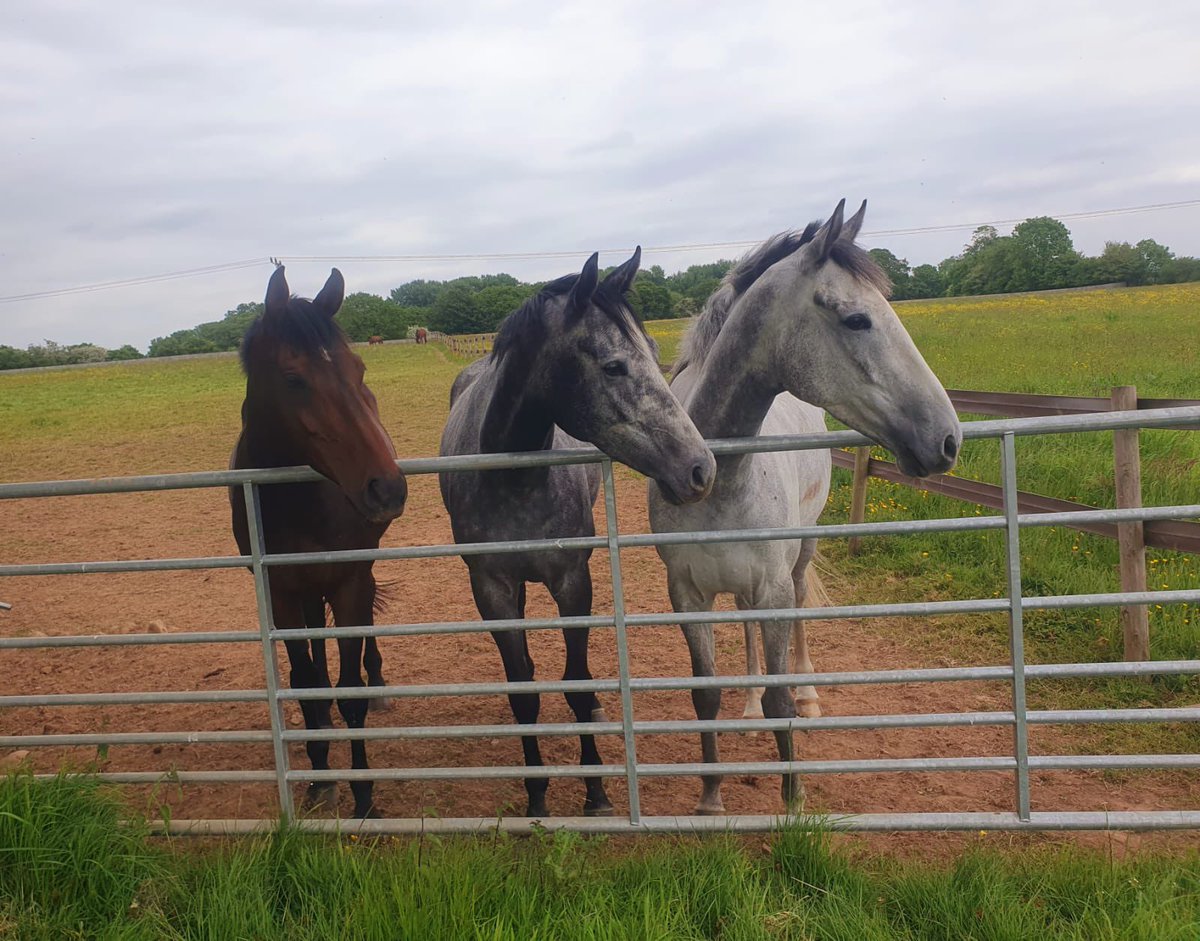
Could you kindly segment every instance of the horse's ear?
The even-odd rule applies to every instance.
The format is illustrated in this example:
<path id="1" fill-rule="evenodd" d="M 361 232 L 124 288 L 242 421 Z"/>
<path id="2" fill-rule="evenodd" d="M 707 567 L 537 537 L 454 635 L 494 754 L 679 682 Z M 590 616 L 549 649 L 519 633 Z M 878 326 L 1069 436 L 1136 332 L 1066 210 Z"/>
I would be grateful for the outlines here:
<path id="1" fill-rule="evenodd" d="M 568 309 L 577 314 L 582 313 L 587 307 L 597 287 L 598 281 L 598 252 L 592 254 L 583 267 L 579 277 L 569 294 L 568 303 Z"/>
<path id="2" fill-rule="evenodd" d="M 812 250 L 816 255 L 819 264 L 826 262 L 829 258 L 834 245 L 841 234 L 843 227 L 843 216 L 845 201 L 843 198 L 838 204 L 830 218 L 817 232 L 812 241 Z"/>
<path id="3" fill-rule="evenodd" d="M 286 310 L 290 295 L 285 275 L 285 267 L 280 263 L 276 262 L 276 267 L 269 281 L 264 306 L 264 316 L 269 317 L 282 316 Z"/>
<path id="4" fill-rule="evenodd" d="M 839 239 L 848 243 L 853 243 L 857 237 L 864 221 L 867 201 L 864 199 L 859 209 L 850 219 L 845 222 Z"/>
<path id="5" fill-rule="evenodd" d="M 640 265 L 641 249 L 639 244 L 630 259 L 629 259 L 609 273 L 604 280 L 605 285 L 613 284 L 622 295 L 628 292 L 632 287 Z"/>
<path id="6" fill-rule="evenodd" d="M 344 298 L 345 284 L 343 276 L 337 268 L 333 268 L 327 282 L 312 302 L 313 306 L 330 318 L 334 317 L 340 308 Z"/>

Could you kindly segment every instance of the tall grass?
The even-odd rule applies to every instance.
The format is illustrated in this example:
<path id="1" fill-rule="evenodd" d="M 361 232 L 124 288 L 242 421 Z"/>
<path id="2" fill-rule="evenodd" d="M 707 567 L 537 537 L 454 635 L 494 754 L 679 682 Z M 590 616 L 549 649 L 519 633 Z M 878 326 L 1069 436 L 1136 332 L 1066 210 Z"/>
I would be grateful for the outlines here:
<path id="1" fill-rule="evenodd" d="M 1194 939 L 1200 927 L 1200 858 L 1143 857 L 1119 861 L 1080 851 L 1003 852 L 983 841 L 958 861 L 936 864 L 881 858 L 853 861 L 827 830 L 799 826 L 773 834 L 765 843 L 723 837 L 662 839 L 622 844 L 567 833 L 504 837 L 354 840 L 316 837 L 285 830 L 266 837 L 204 844 L 149 840 L 139 823 L 118 822 L 119 808 L 109 794 L 85 778 L 63 777 L 42 784 L 21 773 L 0 782 L 0 939 L 203 939 L 207 941 L 337 939 L 808 939 L 1123 938 Z"/>

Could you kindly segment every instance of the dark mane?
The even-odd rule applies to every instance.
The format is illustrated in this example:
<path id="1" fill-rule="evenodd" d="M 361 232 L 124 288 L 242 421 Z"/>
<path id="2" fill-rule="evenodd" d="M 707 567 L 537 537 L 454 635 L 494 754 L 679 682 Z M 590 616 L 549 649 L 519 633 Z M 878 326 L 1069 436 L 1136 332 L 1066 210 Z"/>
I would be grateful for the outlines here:
<path id="1" fill-rule="evenodd" d="M 544 340 L 546 307 L 551 300 L 568 294 L 579 279 L 578 273 L 561 277 L 547 284 L 519 308 L 505 318 L 498 328 L 490 357 L 497 363 L 519 346 L 535 348 Z M 591 300 L 621 331 L 631 341 L 639 333 L 645 334 L 644 327 L 633 313 L 624 297 L 614 284 L 602 280 Z"/>
<path id="2" fill-rule="evenodd" d="M 773 236 L 744 256 L 727 274 L 719 287 L 709 298 L 700 314 L 696 315 L 681 345 L 681 352 L 674 369 L 676 374 L 689 365 L 703 362 L 725 323 L 734 304 L 773 265 L 788 257 L 813 240 L 822 223 L 816 220 L 808 224 L 802 232 L 788 231 Z M 887 275 L 864 248 L 845 240 L 834 242 L 830 258 L 859 281 L 875 288 L 886 297 L 890 295 L 892 285 Z"/>
<path id="3" fill-rule="evenodd" d="M 330 349 L 346 342 L 345 334 L 335 319 L 316 309 L 309 300 L 292 296 L 289 300 L 283 317 L 274 317 L 267 321 L 263 313 L 253 322 L 244 335 L 239 352 L 243 370 L 247 372 L 249 351 L 259 338 L 269 336 L 276 342 L 303 352 L 315 354 L 323 348 Z"/>

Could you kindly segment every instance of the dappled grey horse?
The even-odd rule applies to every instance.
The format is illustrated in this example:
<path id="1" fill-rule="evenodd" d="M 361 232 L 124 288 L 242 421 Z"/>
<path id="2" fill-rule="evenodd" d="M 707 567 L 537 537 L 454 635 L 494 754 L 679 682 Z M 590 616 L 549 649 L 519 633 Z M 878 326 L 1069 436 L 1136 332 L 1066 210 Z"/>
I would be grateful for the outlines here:
<path id="1" fill-rule="evenodd" d="M 657 351 L 624 300 L 638 269 L 640 250 L 600 282 L 595 254 L 579 273 L 553 281 L 500 326 L 491 355 L 466 368 L 453 384 L 450 415 L 441 440 L 442 455 L 535 451 L 593 443 L 607 454 L 656 480 L 667 500 L 678 503 L 700 500 L 711 489 L 716 461 L 670 390 L 657 364 Z M 594 536 L 593 508 L 601 478 L 598 464 L 475 472 L 444 472 L 438 477 L 457 543 Z M 545 583 L 563 617 L 591 614 L 592 584 L 588 563 L 590 550 L 559 550 L 465 556 L 477 609 L 486 620 L 524 617 L 527 581 Z M 508 681 L 531 681 L 535 672 L 524 631 L 494 631 Z M 564 630 L 567 656 L 564 680 L 589 679 L 587 628 Z M 567 701 L 578 722 L 600 721 L 603 715 L 594 692 L 566 693 Z M 600 777 L 587 777 L 584 814 L 603 815 L 613 812 Z M 546 777 L 525 779 L 528 817 L 546 816 Z M 536 723 L 541 702 L 538 694 L 510 695 L 510 705 L 519 724 Z M 522 737 L 526 766 L 543 765 L 536 736 Z M 592 735 L 581 735 L 581 763 L 602 763 Z"/>
<path id="2" fill-rule="evenodd" d="M 922 477 L 952 467 L 962 438 L 959 423 L 945 391 L 922 358 L 886 298 L 890 286 L 884 273 L 855 242 L 867 203 L 843 225 L 843 200 L 826 224 L 812 223 L 802 232 L 777 235 L 748 254 L 730 272 L 690 327 L 671 386 L 706 439 L 825 432 L 824 410 L 893 451 L 905 474 Z M 713 492 L 703 503 L 681 506 L 652 483 L 649 494 L 650 521 L 655 532 L 796 527 L 815 523 L 826 501 L 831 473 L 828 450 L 721 456 Z M 743 611 L 802 607 L 806 594 L 806 569 L 816 548 L 815 539 L 658 547 L 667 568 L 671 603 L 678 612 L 710 611 L 717 593 L 730 593 Z M 786 674 L 791 621 L 763 621 L 760 625 L 767 674 Z M 712 625 L 683 625 L 696 677 L 715 673 Z M 776 686 L 762 692 L 762 710 L 771 718 L 794 718 L 797 709 L 790 689 Z M 697 813 L 723 813 L 719 775 L 705 776 Z M 722 698 L 719 688 L 692 692 L 698 719 L 716 719 Z M 798 775 L 784 774 L 782 794 L 790 809 L 804 794 Z M 704 761 L 719 761 L 716 733 L 701 733 Z M 792 732 L 775 732 L 781 761 L 793 760 Z M 799 672 L 812 672 L 801 624 L 797 622 Z M 807 715 L 819 715 L 812 686 L 799 689 Z"/>

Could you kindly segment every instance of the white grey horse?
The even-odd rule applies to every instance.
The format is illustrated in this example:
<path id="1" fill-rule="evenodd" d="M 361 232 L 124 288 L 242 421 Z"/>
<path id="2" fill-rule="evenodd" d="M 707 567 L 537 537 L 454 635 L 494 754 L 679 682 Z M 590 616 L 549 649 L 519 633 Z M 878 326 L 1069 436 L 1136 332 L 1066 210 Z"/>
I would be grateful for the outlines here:
<path id="1" fill-rule="evenodd" d="M 710 490 L 715 470 L 714 457 L 669 389 L 657 363 L 657 351 L 624 301 L 638 268 L 640 250 L 598 284 L 597 255 L 591 256 L 580 274 L 553 281 L 501 325 L 491 355 L 466 368 L 453 385 L 450 414 L 441 440 L 441 453 L 458 455 L 577 447 L 585 441 L 656 480 L 669 501 L 698 501 Z M 601 476 L 597 464 L 483 472 L 448 472 L 438 475 L 456 543 L 594 536 L 593 508 Z M 559 550 L 465 556 L 477 609 L 486 620 L 524 617 L 526 582 L 545 583 L 563 616 L 590 615 L 593 602 L 588 550 Z M 497 631 L 493 633 L 509 681 L 531 681 L 535 671 L 523 631 Z M 576 628 L 564 631 L 567 651 L 565 679 L 588 679 L 588 630 Z M 587 777 L 584 814 L 603 815 L 613 812 L 600 777 Z M 598 699 L 591 692 L 565 694 L 578 722 L 602 719 Z M 526 778 L 527 817 L 547 816 L 545 777 Z M 540 704 L 537 694 L 510 695 L 510 703 L 518 723 L 536 723 Z M 522 737 L 526 766 L 543 765 L 536 736 Z M 581 763 L 601 764 L 592 735 L 581 736 Z"/>
<path id="2" fill-rule="evenodd" d="M 824 410 L 893 451 L 904 473 L 921 477 L 953 466 L 961 440 L 960 424 L 944 390 L 923 359 L 885 297 L 890 288 L 885 274 L 855 242 L 867 203 L 843 225 L 844 199 L 827 222 L 776 236 L 748 254 L 730 272 L 692 324 L 671 385 L 705 439 L 824 432 Z M 815 523 L 827 499 L 831 464 L 828 450 L 721 456 L 714 488 L 706 501 L 685 507 L 668 500 L 652 482 L 649 492 L 650 522 L 655 532 L 794 527 Z M 803 605 L 806 594 L 806 569 L 816 549 L 815 539 L 734 544 L 662 546 L 658 550 L 667 567 L 671 603 L 677 612 L 711 611 L 716 594 L 731 593 L 740 609 L 780 609 Z M 787 673 L 790 622 L 760 623 L 768 674 Z M 715 674 L 712 625 L 687 625 L 683 627 L 696 677 Z M 772 686 L 762 694 L 762 710 L 771 718 L 794 718 L 797 709 L 790 689 Z M 719 775 L 704 776 L 698 814 L 723 813 Z M 711 720 L 719 714 L 720 689 L 692 691 L 697 717 Z M 784 774 L 781 793 L 790 808 L 804 795 L 798 775 Z M 716 733 L 701 733 L 703 759 L 719 761 Z M 781 761 L 793 760 L 792 732 L 775 732 Z M 805 715 L 817 715 L 816 693 L 811 686 L 799 689 Z M 800 672 L 812 671 L 801 626 L 796 632 Z"/>

